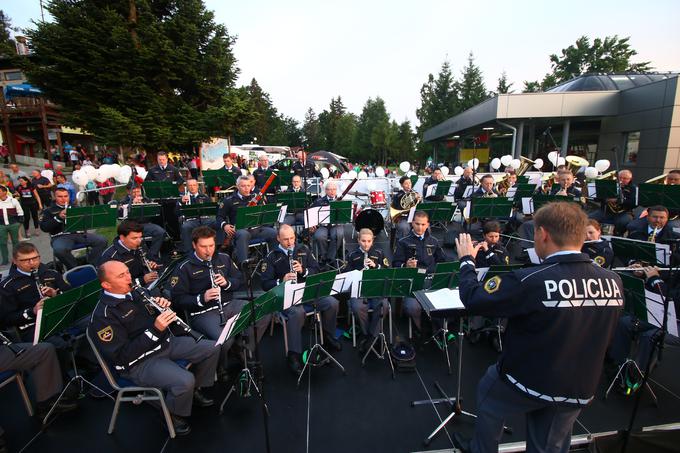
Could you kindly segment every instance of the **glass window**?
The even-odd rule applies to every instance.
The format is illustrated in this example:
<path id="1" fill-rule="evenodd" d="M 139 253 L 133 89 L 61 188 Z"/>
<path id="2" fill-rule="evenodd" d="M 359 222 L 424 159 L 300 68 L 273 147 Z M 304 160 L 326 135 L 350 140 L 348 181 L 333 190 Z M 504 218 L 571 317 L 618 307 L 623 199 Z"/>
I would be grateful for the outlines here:
<path id="1" fill-rule="evenodd" d="M 624 163 L 629 165 L 637 163 L 639 145 L 640 137 L 640 131 L 633 131 L 625 134 L 625 148 Z"/>
<path id="2" fill-rule="evenodd" d="M 22 72 L 20 71 L 13 71 L 9 72 L 5 72 L 5 80 L 10 81 L 22 80 L 24 78 Z"/>

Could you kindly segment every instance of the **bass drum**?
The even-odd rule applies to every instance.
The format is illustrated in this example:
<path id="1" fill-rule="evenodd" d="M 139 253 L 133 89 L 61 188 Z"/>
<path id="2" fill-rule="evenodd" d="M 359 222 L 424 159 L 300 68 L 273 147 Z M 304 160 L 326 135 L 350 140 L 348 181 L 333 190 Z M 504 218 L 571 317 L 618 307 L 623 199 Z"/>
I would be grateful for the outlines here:
<path id="1" fill-rule="evenodd" d="M 364 208 L 358 212 L 355 218 L 354 223 L 355 230 L 358 232 L 364 228 L 370 229 L 376 237 L 384 229 L 385 221 L 382 215 L 378 210 L 370 208 Z"/>

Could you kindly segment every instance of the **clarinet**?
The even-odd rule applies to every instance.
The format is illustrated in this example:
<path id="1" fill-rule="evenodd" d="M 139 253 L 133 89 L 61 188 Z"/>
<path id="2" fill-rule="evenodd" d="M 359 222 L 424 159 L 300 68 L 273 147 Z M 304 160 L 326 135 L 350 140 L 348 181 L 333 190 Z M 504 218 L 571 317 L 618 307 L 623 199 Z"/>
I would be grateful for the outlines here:
<path id="1" fill-rule="evenodd" d="M 212 261 L 208 261 L 209 270 L 211 282 L 211 287 L 220 289 L 217 298 L 217 302 L 219 309 L 220 321 L 220 325 L 223 326 L 226 324 L 225 316 L 224 316 L 222 300 L 221 293 L 221 288 L 216 284 L 215 280 L 217 275 L 216 274 L 213 266 Z"/>
<path id="2" fill-rule="evenodd" d="M 40 279 L 38 273 L 38 269 L 36 268 L 31 271 L 31 276 L 34 280 L 36 288 L 38 292 L 39 298 L 39 300 L 43 298 L 43 292 L 42 292 Z"/>
<path id="3" fill-rule="evenodd" d="M 289 268 L 291 273 L 295 273 L 295 279 L 291 281 L 293 282 L 291 283 L 297 284 L 298 283 L 297 278 L 297 273 L 293 268 L 293 261 L 294 263 L 293 255 L 293 251 L 291 250 L 288 251 L 289 264 Z"/>
<path id="4" fill-rule="evenodd" d="M 368 270 L 370 268 L 366 263 L 366 262 L 368 259 L 368 251 L 363 251 L 364 261 L 364 266 L 363 270 Z"/>
<path id="5" fill-rule="evenodd" d="M 140 254 L 140 256 L 144 265 L 147 269 L 149 273 L 150 273 L 154 272 L 151 266 L 151 264 L 147 257 L 146 253 L 143 247 L 141 245 L 138 249 Z"/>
<path id="6" fill-rule="evenodd" d="M 185 188 L 185 196 L 189 197 L 188 198 L 187 203 L 187 205 L 191 205 L 191 195 L 186 187 Z"/>
<path id="7" fill-rule="evenodd" d="M 6 346 L 14 353 L 15 357 L 17 357 L 22 354 L 25 350 L 23 349 L 19 349 L 17 350 L 15 346 L 13 344 L 12 340 L 5 335 L 1 332 L 0 333 L 0 341 L 3 343 L 1 344 Z"/>
<path id="8" fill-rule="evenodd" d="M 152 306 L 161 313 L 162 313 L 168 310 L 168 308 L 161 307 L 152 297 L 147 296 L 142 287 L 138 285 L 132 285 L 131 289 L 137 293 L 144 301 Z M 197 343 L 205 336 L 195 331 L 185 322 L 181 318 L 177 317 L 174 322 L 185 332 L 193 338 Z"/>

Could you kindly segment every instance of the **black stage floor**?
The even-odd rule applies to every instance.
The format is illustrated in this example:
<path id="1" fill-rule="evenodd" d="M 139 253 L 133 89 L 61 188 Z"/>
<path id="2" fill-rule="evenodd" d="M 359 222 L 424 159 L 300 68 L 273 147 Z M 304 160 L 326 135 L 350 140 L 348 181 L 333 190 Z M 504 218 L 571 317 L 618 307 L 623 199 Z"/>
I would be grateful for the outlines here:
<path id="1" fill-rule="evenodd" d="M 313 368 L 311 374 L 305 376 L 299 389 L 286 366 L 281 328 L 278 324 L 272 338 L 267 334 L 260 345 L 266 378 L 264 390 L 270 412 L 269 429 L 272 451 L 277 453 L 320 452 L 406 452 L 452 448 L 446 433 L 442 433 L 426 448 L 422 442 L 440 421 L 432 405 L 412 407 L 411 401 L 440 396 L 433 382 L 438 381 L 449 396 L 455 396 L 456 374 L 448 375 L 441 351 L 431 343 L 418 350 L 417 373 L 399 374 L 393 381 L 387 362 L 372 358 L 362 369 L 359 355 L 348 340 L 343 340 L 344 350 L 334 356 L 347 368 L 346 376 L 333 366 Z M 4 427 L 10 451 L 19 451 L 30 442 L 24 452 L 171 452 L 190 451 L 194 448 L 203 452 L 265 452 L 265 434 L 261 407 L 257 399 L 232 396 L 223 415 L 217 415 L 217 408 L 196 409 L 191 418 L 192 434 L 169 441 L 157 410 L 149 406 L 123 405 L 115 433 L 108 436 L 107 429 L 113 403 L 107 399 L 82 398 L 77 411 L 59 416 L 42 433 L 38 421 L 27 416 L 15 386 L 10 385 L 0 390 L 0 424 Z M 662 362 L 654 373 L 652 386 L 660 400 L 657 408 L 646 394 L 643 398 L 636 426 L 650 426 L 680 421 L 680 381 L 678 377 L 679 348 L 666 347 Z M 581 414 L 574 430 L 575 434 L 616 430 L 626 427 L 633 404 L 633 398 L 614 394 L 605 402 L 601 398 L 607 385 L 601 381 L 597 400 Z M 487 367 L 495 361 L 496 354 L 486 342 L 473 345 L 464 340 L 462 384 L 463 408 L 474 413 L 476 385 Z M 503 442 L 516 442 L 524 439 L 524 421 L 520 416 L 507 421 L 514 429 L 514 435 L 504 435 Z M 448 429 L 472 434 L 474 420 L 462 418 L 449 425 Z M 395 325 L 406 335 L 408 325 L 395 308 Z M 340 311 L 339 327 L 347 328 L 346 309 L 343 301 Z M 451 356 L 454 367 L 457 359 L 457 342 L 451 343 Z M 213 395 L 220 400 L 227 393 L 225 388 L 214 388 Z M 448 407 L 440 404 L 437 409 L 443 418 L 451 412 Z"/>

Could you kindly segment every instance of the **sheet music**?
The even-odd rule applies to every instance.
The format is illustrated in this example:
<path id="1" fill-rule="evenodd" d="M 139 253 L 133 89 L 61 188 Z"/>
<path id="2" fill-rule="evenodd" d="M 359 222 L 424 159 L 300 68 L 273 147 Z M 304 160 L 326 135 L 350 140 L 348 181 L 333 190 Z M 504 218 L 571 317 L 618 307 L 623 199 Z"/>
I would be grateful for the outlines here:
<path id="1" fill-rule="evenodd" d="M 668 244 L 663 244 L 655 243 L 656 250 L 656 254 L 657 262 L 667 266 L 670 264 L 670 254 L 671 256 L 670 247 Z"/>
<path id="2" fill-rule="evenodd" d="M 529 183 L 534 184 L 537 186 L 541 183 L 542 173 L 533 173 L 531 174 L 525 175 L 528 176 Z"/>
<path id="3" fill-rule="evenodd" d="M 592 198 L 593 199 L 597 198 L 597 187 L 595 182 L 590 182 L 588 183 L 587 184 L 588 194 L 588 198 Z"/>
<path id="4" fill-rule="evenodd" d="M 531 197 L 526 197 L 522 198 L 522 210 L 525 215 L 533 214 L 534 211 L 533 200 Z"/>
<path id="5" fill-rule="evenodd" d="M 436 191 L 437 187 L 437 184 L 431 184 L 433 185 L 429 185 L 426 191 L 425 198 L 432 196 Z"/>
<path id="6" fill-rule="evenodd" d="M 506 197 L 511 200 L 513 200 L 516 192 L 517 190 L 517 186 L 513 186 L 509 188 L 506 194 Z"/>
<path id="7" fill-rule="evenodd" d="M 277 220 L 279 224 L 280 223 L 283 223 L 287 212 L 287 205 L 282 205 L 280 209 L 279 215 Z"/>
<path id="8" fill-rule="evenodd" d="M 236 322 L 240 315 L 240 312 L 227 320 L 216 342 L 215 346 L 220 346 L 226 341 L 230 334 L 232 332 Z"/>
<path id="9" fill-rule="evenodd" d="M 284 286 L 284 293 L 283 310 L 287 309 L 294 305 L 298 305 L 302 302 L 302 298 L 304 293 L 305 283 L 294 283 L 287 281 Z"/>
<path id="10" fill-rule="evenodd" d="M 663 301 L 661 295 L 645 289 L 645 296 L 648 315 L 648 322 L 657 327 L 662 327 L 664 311 Z M 675 304 L 671 301 L 669 301 L 669 306 L 667 324 L 667 330 L 669 334 L 678 337 L 678 332 L 677 319 L 675 309 Z"/>
<path id="11" fill-rule="evenodd" d="M 407 216 L 406 222 L 408 223 L 412 223 L 413 219 L 416 209 L 417 205 L 415 206 L 413 206 L 409 211 L 408 218 Z"/>
<path id="12" fill-rule="evenodd" d="M 348 272 L 337 274 L 331 290 L 331 295 L 350 292 L 350 297 L 354 298 L 358 297 L 359 283 L 362 278 L 363 272 L 359 270 L 353 270 Z"/>
<path id="13" fill-rule="evenodd" d="M 465 206 L 463 210 L 463 215 L 465 219 L 469 219 L 470 217 L 470 210 L 471 202 L 467 200 Z"/>
<path id="14" fill-rule="evenodd" d="M 34 336 L 33 343 L 34 345 L 38 344 L 39 340 L 39 335 L 41 326 L 41 322 L 43 313 L 43 309 L 41 307 L 38 311 L 36 316 L 36 320 L 34 328 Z"/>
<path id="15" fill-rule="evenodd" d="M 446 288 L 433 291 L 427 293 L 427 298 L 433 306 L 435 310 L 456 309 L 464 309 L 465 307 L 460 299 L 459 290 L 457 289 L 451 289 Z"/>
<path id="16" fill-rule="evenodd" d="M 462 196 L 462 198 L 467 198 L 471 197 L 472 194 L 475 189 L 476 188 L 472 185 L 469 185 L 468 187 L 467 185 Z"/>
<path id="17" fill-rule="evenodd" d="M 321 207 L 311 207 L 304 211 L 304 218 L 305 228 L 310 228 L 314 226 L 318 226 L 320 222 L 319 221 L 319 216 L 320 218 L 319 212 L 321 209 Z"/>

